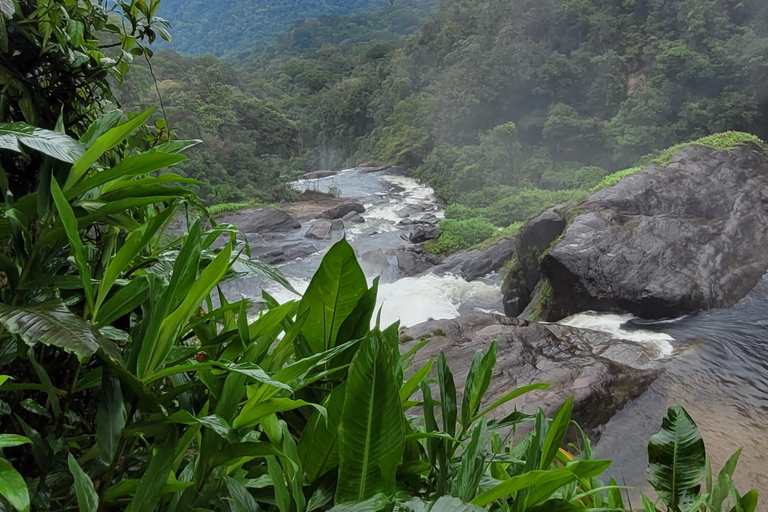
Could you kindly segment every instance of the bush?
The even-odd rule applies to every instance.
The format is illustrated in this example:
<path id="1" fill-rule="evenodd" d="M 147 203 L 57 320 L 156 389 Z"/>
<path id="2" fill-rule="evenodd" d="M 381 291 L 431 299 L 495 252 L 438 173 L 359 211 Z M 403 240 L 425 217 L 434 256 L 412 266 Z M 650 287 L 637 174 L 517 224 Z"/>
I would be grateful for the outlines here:
<path id="1" fill-rule="evenodd" d="M 552 191 L 528 188 L 514 189 L 514 193 L 488 207 L 479 210 L 480 214 L 497 227 L 506 227 L 513 223 L 524 221 L 539 214 L 546 209 L 553 206 L 571 201 L 585 194 L 585 191 L 575 190 Z"/>
<path id="2" fill-rule="evenodd" d="M 447 206 L 445 210 L 445 218 L 453 220 L 466 220 L 479 217 L 477 209 L 466 206 L 458 203 L 454 203 Z"/>
<path id="3" fill-rule="evenodd" d="M 442 254 L 455 252 L 466 249 L 491 237 L 496 233 L 496 229 L 487 219 L 481 218 L 472 218 L 464 220 L 458 220 L 448 219 L 440 223 L 441 230 L 441 234 L 439 239 L 428 245 L 428 250 L 437 254 Z"/>
<path id="4" fill-rule="evenodd" d="M 728 131 L 704 137 L 694 141 L 678 144 L 656 154 L 647 155 L 641 159 L 641 163 L 649 163 L 657 165 L 666 165 L 675 154 L 682 149 L 689 146 L 702 146 L 722 150 L 731 150 L 736 147 L 750 143 L 763 146 L 764 142 L 758 137 L 748 133 L 733 131 Z"/>
<path id="5" fill-rule="evenodd" d="M 583 190 L 589 190 L 598 184 L 608 173 L 604 168 L 595 166 L 588 166 L 584 167 L 577 164 L 574 166 L 559 166 L 558 170 L 547 171 L 542 175 L 540 184 L 542 188 L 553 190 L 570 190 L 574 189 Z"/>
<path id="6" fill-rule="evenodd" d="M 621 180 L 626 177 L 641 171 L 644 167 L 632 167 L 634 168 L 627 169 L 620 171 L 614 173 L 607 176 L 596 185 L 590 192 L 593 193 L 603 189 L 611 187 L 617 184 Z"/>

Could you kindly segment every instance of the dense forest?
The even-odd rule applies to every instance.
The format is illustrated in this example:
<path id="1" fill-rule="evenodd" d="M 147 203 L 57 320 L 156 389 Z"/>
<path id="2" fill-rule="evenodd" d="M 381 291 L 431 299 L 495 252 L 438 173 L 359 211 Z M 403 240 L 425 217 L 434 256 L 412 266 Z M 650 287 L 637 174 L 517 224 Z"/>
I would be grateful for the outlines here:
<path id="1" fill-rule="evenodd" d="M 382 4 L 382 0 L 222 0 L 213 2 L 201 0 L 165 0 L 163 4 L 163 16 L 173 24 L 173 48 L 181 53 L 199 54 L 210 53 L 221 55 L 248 49 L 257 41 L 272 40 L 289 28 L 294 21 L 315 18 L 319 16 L 335 15 L 339 16 L 348 15 Z"/>
<path id="2" fill-rule="evenodd" d="M 458 218 L 481 217 L 500 227 L 526 218 L 542 205 L 562 201 L 591 189 L 609 173 L 634 165 L 644 156 L 679 142 L 731 129 L 764 135 L 768 105 L 762 86 L 768 72 L 768 6 L 756 0 L 616 1 L 549 0 L 544 2 L 444 1 L 437 6 L 401 0 L 351 17 L 332 16 L 298 22 L 272 44 L 255 46 L 226 61 L 164 53 L 156 61 L 158 88 L 165 101 L 170 124 L 183 136 L 200 136 L 207 142 L 184 171 L 210 180 L 220 192 L 209 200 L 240 200 L 281 196 L 263 191 L 303 171 L 337 168 L 367 161 L 405 165 L 457 205 L 448 212 Z M 144 76 L 143 88 L 154 88 Z"/>

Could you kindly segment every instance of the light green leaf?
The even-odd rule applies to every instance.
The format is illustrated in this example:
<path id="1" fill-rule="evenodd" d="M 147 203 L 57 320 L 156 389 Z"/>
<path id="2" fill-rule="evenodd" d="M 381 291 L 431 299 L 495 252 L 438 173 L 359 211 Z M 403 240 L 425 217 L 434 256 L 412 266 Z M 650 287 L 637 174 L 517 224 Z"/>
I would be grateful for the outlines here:
<path id="1" fill-rule="evenodd" d="M 550 466 L 562 444 L 570 424 L 571 416 L 573 405 L 573 397 L 570 397 L 560 409 L 551 424 L 543 443 L 539 469 L 546 469 Z"/>
<path id="2" fill-rule="evenodd" d="M 550 385 L 546 383 L 540 383 L 538 384 L 534 384 L 517 388 L 509 392 L 491 404 L 473 418 L 473 421 L 478 419 L 480 417 L 484 417 L 497 408 L 506 403 L 518 397 L 535 390 L 547 389 Z"/>
<path id="3" fill-rule="evenodd" d="M 471 503 L 483 507 L 497 500 L 514 494 L 521 490 L 535 486 L 552 484 L 558 487 L 577 480 L 577 478 L 572 472 L 562 469 L 560 470 L 547 471 L 539 470 L 531 471 L 518 476 L 513 477 L 500 483 L 476 497 Z"/>
<path id="4" fill-rule="evenodd" d="M 355 502 L 350 502 L 337 505 L 331 508 L 329 512 L 378 512 L 390 505 L 390 500 L 384 493 L 379 493 L 366 500 Z"/>
<path id="5" fill-rule="evenodd" d="M 25 444 L 30 444 L 31 440 L 25 436 L 10 434 L 0 434 L 0 449 L 6 448 L 13 447 Z"/>
<path id="6" fill-rule="evenodd" d="M 360 299 L 368 290 L 365 277 L 357 261 L 354 251 L 346 240 L 342 239 L 331 248 L 323 259 L 300 303 L 299 316 L 306 310 L 310 311 L 301 332 L 315 354 L 333 347 L 340 329 L 346 319 L 354 310 Z"/>
<path id="7" fill-rule="evenodd" d="M 98 138 L 79 159 L 73 163 L 69 175 L 63 188 L 64 192 L 70 190 L 85 174 L 96 161 L 107 152 L 142 126 L 149 119 L 155 108 L 151 108 L 123 124 L 112 128 Z"/>
<path id="8" fill-rule="evenodd" d="M 0 496 L 3 496 L 14 508 L 20 512 L 29 512 L 30 508 L 30 499 L 27 486 L 23 478 L 12 466 L 7 460 L 0 458 Z"/>
<path id="9" fill-rule="evenodd" d="M 23 123 L 0 123 L 0 149 L 6 149 L 18 152 L 22 152 L 20 144 L 64 162 L 73 163 L 84 154 L 84 149 L 77 141 L 64 134 L 54 131 L 37 128 Z"/>
<path id="10" fill-rule="evenodd" d="M 51 179 L 51 193 L 71 247 L 73 254 L 83 285 L 83 289 L 85 293 L 87 302 L 88 309 L 92 314 L 94 310 L 94 294 L 91 279 L 91 274 L 90 267 L 83 242 L 80 236 L 77 219 L 71 206 L 64 196 L 60 187 L 55 179 Z"/>
<path id="11" fill-rule="evenodd" d="M 325 416 L 327 416 L 326 409 L 319 405 L 301 400 L 294 400 L 286 398 L 272 398 L 264 400 L 259 400 L 252 397 L 243 407 L 241 413 L 237 416 L 233 422 L 233 428 L 238 429 L 255 426 L 270 415 L 277 413 L 296 409 L 307 406 L 312 407 L 319 411 Z"/>
<path id="12" fill-rule="evenodd" d="M 98 510 L 99 500 L 92 481 L 79 465 L 72 455 L 68 454 L 68 467 L 74 478 L 74 484 L 78 505 L 80 512 L 95 512 Z"/>

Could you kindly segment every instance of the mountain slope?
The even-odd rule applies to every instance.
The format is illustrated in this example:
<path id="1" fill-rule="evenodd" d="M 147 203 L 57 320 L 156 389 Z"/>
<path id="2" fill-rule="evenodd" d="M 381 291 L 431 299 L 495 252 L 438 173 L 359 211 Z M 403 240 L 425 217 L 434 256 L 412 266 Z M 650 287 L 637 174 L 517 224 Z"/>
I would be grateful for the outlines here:
<path id="1" fill-rule="evenodd" d="M 205 0 L 163 0 L 159 14 L 173 24 L 171 49 L 186 54 L 198 54 L 211 53 L 219 55 L 248 48 L 260 40 L 270 40 L 281 33 L 295 21 L 326 15 L 345 15 L 358 12 L 372 6 L 379 5 L 382 0 L 221 0 L 213 2 Z"/>

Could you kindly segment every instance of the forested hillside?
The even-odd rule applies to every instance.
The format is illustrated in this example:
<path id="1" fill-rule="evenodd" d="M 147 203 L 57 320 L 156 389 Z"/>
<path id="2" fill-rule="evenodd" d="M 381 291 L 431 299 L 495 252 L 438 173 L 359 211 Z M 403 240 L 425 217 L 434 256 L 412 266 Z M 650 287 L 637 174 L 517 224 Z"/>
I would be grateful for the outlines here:
<path id="1" fill-rule="evenodd" d="M 445 0 L 426 17 L 423 6 L 405 0 L 351 17 L 331 17 L 299 23 L 269 46 L 258 45 L 232 59 L 232 68 L 211 59 L 197 61 L 192 83 L 226 68 L 227 76 L 216 75 L 219 82 L 238 90 L 232 97 L 267 105 L 291 134 L 278 156 L 295 160 L 279 162 L 281 177 L 302 170 L 334 168 L 370 160 L 406 164 L 453 202 L 474 210 L 454 208 L 460 218 L 479 214 L 499 227 L 527 217 L 533 208 L 572 197 L 595 186 L 607 174 L 636 164 L 643 156 L 679 142 L 729 130 L 740 130 L 764 136 L 768 109 L 764 87 L 768 70 L 768 6 L 757 0 L 616 1 L 555 0 L 514 2 Z M 179 71 L 187 60 L 166 54 L 160 84 L 177 88 L 165 95 L 172 111 L 179 95 L 195 90 Z M 204 126 L 212 119 L 196 111 L 175 123 L 188 136 L 191 126 Z M 245 175 L 256 184 L 261 167 L 249 165 Z M 229 133 L 220 124 L 214 136 L 226 142 Z M 240 173 L 222 162 L 224 173 Z M 236 46 L 233 38 L 221 42 Z"/>
<path id="2" fill-rule="evenodd" d="M 294 21 L 314 18 L 324 15 L 345 15 L 352 14 L 383 3 L 382 0 L 222 0 L 215 1 L 194 0 L 164 0 L 160 14 L 173 24 L 173 48 L 181 53 L 190 54 L 213 53 L 219 55 L 250 48 L 255 42 L 262 40 L 272 40 L 291 26 Z"/>

